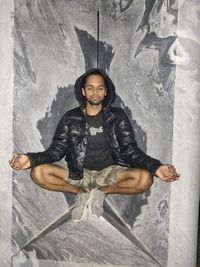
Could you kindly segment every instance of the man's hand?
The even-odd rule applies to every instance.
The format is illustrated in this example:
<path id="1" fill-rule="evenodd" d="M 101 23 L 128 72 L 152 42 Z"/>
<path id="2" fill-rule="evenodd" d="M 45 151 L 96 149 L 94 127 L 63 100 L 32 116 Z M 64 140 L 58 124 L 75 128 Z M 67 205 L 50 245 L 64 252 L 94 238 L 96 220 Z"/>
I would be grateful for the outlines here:
<path id="1" fill-rule="evenodd" d="M 168 182 L 172 182 L 178 180 L 180 176 L 180 174 L 177 174 L 176 170 L 174 166 L 169 164 L 166 164 L 162 165 L 158 168 L 156 172 L 156 176 L 160 178 L 162 180 Z"/>
<path id="2" fill-rule="evenodd" d="M 31 164 L 29 159 L 27 155 L 15 153 L 12 158 L 10 161 L 9 159 L 9 163 L 12 168 L 16 170 L 21 170 L 29 168 Z"/>

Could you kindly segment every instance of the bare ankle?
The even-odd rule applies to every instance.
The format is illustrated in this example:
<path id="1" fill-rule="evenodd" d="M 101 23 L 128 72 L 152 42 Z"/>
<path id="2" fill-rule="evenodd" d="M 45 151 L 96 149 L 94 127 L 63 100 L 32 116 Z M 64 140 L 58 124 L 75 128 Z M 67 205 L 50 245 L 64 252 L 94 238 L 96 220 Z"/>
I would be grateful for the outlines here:
<path id="1" fill-rule="evenodd" d="M 87 190 L 81 187 L 78 187 L 77 190 L 76 194 L 82 193 L 86 193 L 87 191 Z"/>
<path id="2" fill-rule="evenodd" d="M 118 187 L 117 184 L 113 184 L 113 185 L 104 186 L 98 189 L 101 191 L 105 193 L 105 194 L 116 193 L 118 191 Z"/>

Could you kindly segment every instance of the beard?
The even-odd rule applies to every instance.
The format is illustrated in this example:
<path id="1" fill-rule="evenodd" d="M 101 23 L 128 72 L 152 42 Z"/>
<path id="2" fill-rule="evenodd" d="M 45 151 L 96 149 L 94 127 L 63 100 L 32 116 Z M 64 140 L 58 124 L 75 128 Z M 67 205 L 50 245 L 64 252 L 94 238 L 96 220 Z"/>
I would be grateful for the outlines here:
<path id="1" fill-rule="evenodd" d="M 98 105 L 102 104 L 102 103 L 104 99 L 104 97 L 100 97 L 102 98 L 95 98 L 87 99 L 87 103 L 88 102 L 92 105 Z"/>

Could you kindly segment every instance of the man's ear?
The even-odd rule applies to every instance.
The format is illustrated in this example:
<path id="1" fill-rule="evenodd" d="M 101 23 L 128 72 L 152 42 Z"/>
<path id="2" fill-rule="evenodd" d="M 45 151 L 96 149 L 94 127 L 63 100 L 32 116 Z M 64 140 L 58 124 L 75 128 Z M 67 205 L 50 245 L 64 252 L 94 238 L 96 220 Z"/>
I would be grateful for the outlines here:
<path id="1" fill-rule="evenodd" d="M 85 90 L 86 89 L 82 88 L 82 93 L 85 97 Z"/>

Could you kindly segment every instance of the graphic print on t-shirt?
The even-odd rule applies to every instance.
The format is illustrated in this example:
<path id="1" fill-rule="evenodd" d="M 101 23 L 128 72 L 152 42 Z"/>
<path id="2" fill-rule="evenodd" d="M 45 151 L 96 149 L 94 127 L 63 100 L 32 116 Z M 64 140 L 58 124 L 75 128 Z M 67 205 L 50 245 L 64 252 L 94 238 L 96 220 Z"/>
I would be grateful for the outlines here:
<path id="1" fill-rule="evenodd" d="M 90 127 L 89 130 L 91 136 L 95 136 L 99 133 L 103 133 L 103 127 L 101 126 L 98 128 L 94 127 Z"/>
<path id="2" fill-rule="evenodd" d="M 84 168 L 92 170 L 100 170 L 105 168 L 111 165 L 114 165 L 115 163 L 112 157 L 112 152 L 110 147 L 107 141 L 104 133 L 103 124 L 103 120 L 102 111 L 95 116 L 87 116 L 87 119 L 89 127 L 89 134 L 87 138 L 88 140 L 86 153 L 84 163 Z"/>

